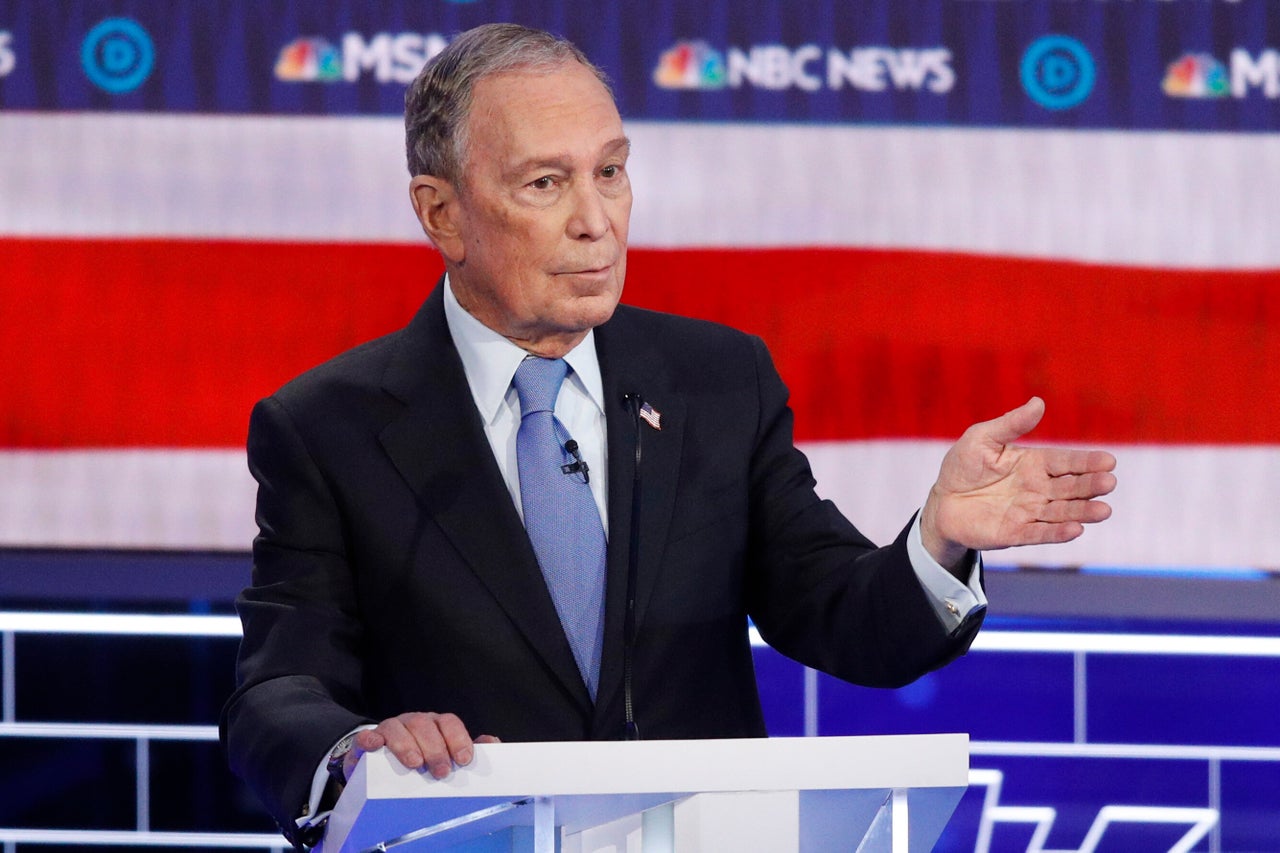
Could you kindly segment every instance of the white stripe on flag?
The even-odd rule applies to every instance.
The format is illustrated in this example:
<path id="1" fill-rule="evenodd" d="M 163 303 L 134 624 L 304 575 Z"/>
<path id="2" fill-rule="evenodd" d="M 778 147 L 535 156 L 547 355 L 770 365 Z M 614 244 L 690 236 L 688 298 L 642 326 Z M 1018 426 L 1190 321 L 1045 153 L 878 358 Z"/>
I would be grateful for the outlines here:
<path id="1" fill-rule="evenodd" d="M 1117 457 L 1118 489 L 1106 499 L 1115 512 L 1107 522 L 1087 527 L 1083 536 L 1071 543 L 1020 548 L 988 555 L 993 563 L 1038 566 L 1218 567 L 1280 569 L 1280 527 L 1274 520 L 1275 507 L 1280 506 L 1280 451 L 1271 446 L 1119 446 L 1108 447 Z M 859 528 L 876 542 L 887 542 L 899 533 L 910 513 L 922 505 L 950 442 L 939 441 L 816 442 L 804 445 L 823 496 L 832 499 Z"/>
<path id="2" fill-rule="evenodd" d="M 243 450 L 142 450 L 0 451 L 0 542 L 1 546 L 248 550 L 255 531 L 253 510 L 257 487 L 247 469 Z"/>
<path id="3" fill-rule="evenodd" d="M 255 486 L 246 469 L 242 450 L 90 451 L 0 451 L 0 546 L 119 547 L 246 550 L 254 536 L 253 511 Z M 1272 518 L 1280 500 L 1280 453 L 1271 447 L 1125 446 L 1116 449 L 1121 487 L 1109 500 L 1116 510 L 1110 521 L 1090 528 L 1074 543 L 995 553 L 988 558 L 995 563 L 1048 566 L 1077 565 L 1202 568 L 1223 567 L 1280 568 L 1280 527 Z M 823 496 L 830 498 L 877 543 L 892 540 L 923 501 L 949 443 L 930 441 L 866 441 L 805 444 Z"/>
<path id="4" fill-rule="evenodd" d="M 1273 224 L 1280 220 L 1280 146 L 1267 134 L 1233 134 L 634 122 L 626 125 L 633 142 L 632 176 L 636 196 L 631 241 L 637 247 L 842 246 L 954 251 L 1162 267 L 1279 268 L 1280 241 L 1272 239 Z M 129 237 L 140 236 L 320 241 L 420 242 L 423 238 L 409 207 L 400 120 L 367 118 L 17 113 L 0 121 L 0 235 Z"/>

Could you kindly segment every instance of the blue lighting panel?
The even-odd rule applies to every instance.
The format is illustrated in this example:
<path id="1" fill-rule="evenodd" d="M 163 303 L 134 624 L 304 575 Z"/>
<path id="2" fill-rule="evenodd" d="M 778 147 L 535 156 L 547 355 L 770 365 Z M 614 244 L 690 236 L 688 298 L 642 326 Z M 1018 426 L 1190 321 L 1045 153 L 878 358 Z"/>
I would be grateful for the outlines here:
<path id="1" fill-rule="evenodd" d="M 758 688 L 768 731 L 773 736 L 802 736 L 804 732 L 804 666 L 767 647 L 755 647 L 753 653 Z"/>
<path id="2" fill-rule="evenodd" d="M 1280 707 L 1280 659 L 1262 658 L 1169 656 L 1093 656 L 1088 659 L 1088 732 L 1090 741 L 1101 742 L 1260 746 L 1280 746 L 1280 729 L 1273 709 Z"/>
<path id="3" fill-rule="evenodd" d="M 1224 762 L 1221 767 L 1221 798 L 1224 816 L 1221 831 L 1221 849 L 1231 851 L 1251 851 L 1280 850 L 1280 764 L 1255 762 Z"/>
<path id="4" fill-rule="evenodd" d="M 976 843 L 983 811 L 986 788 L 974 785 L 965 792 L 952 815 L 943 833 L 934 846 L 932 853 L 974 853 L 977 847 Z M 1027 849 L 1030 836 L 1029 829 L 1021 847 L 1016 849 L 1021 853 Z M 997 853 L 993 847 L 992 853 Z"/>
<path id="5" fill-rule="evenodd" d="M 1070 741 L 1073 733 L 1073 660 L 1069 654 L 987 653 L 970 655 L 897 691 L 860 688 L 823 675 L 819 683 L 819 733 L 823 735 L 893 734 L 968 732 L 976 740 Z"/>
<path id="6" fill-rule="evenodd" d="M 1000 770 L 1003 776 L 998 805 L 1053 808 L 1057 812 L 1045 845 L 1046 849 L 1078 850 L 1105 806 L 1153 806 L 1167 808 L 1206 808 L 1209 803 L 1209 776 L 1206 763 L 1197 761 L 1095 758 L 993 757 L 974 755 L 970 766 L 976 770 Z M 1187 822 L 1133 824 L 1126 822 L 1113 825 L 1104 832 L 1098 851 L 1168 850 L 1191 828 Z M 998 823 L 993 834 L 992 851 L 1027 850 L 1027 824 Z M 987 795 L 985 786 L 972 786 L 965 799 Z M 974 831 L 954 822 L 955 834 Z M 1209 850 L 1208 839 L 1191 849 Z"/>

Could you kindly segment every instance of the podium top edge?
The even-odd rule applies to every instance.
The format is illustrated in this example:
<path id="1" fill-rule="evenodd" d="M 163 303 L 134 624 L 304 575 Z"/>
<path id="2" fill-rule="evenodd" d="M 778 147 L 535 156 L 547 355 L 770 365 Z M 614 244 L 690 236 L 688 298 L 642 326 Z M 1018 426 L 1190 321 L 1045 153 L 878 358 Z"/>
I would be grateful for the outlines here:
<path id="1" fill-rule="evenodd" d="M 472 764 L 456 768 L 447 778 L 437 781 L 424 772 L 405 769 L 384 749 L 364 756 L 348 787 L 360 787 L 366 800 L 453 797 L 504 797 L 670 793 L 680 795 L 705 792 L 965 787 L 968 781 L 969 739 L 967 733 L 844 737 L 477 744 Z"/>

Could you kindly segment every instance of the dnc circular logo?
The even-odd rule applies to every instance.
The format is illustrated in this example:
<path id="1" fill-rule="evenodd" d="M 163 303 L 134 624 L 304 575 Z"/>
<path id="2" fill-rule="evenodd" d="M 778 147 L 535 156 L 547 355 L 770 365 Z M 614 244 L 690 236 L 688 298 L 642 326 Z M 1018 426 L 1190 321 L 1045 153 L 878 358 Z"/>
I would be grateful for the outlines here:
<path id="1" fill-rule="evenodd" d="M 1096 79 L 1096 69 L 1092 56 L 1086 47 L 1076 39 L 1061 35 L 1048 35 L 1038 39 L 1029 46 L 1022 57 L 1020 71 L 1022 85 L 1033 101 L 1046 109 L 1061 110 L 1075 107 L 1084 101 L 1092 92 Z"/>
<path id="2" fill-rule="evenodd" d="M 147 31 L 134 20 L 127 18 L 109 18 L 100 22 L 89 31 L 81 45 L 81 59 L 83 68 L 90 81 L 100 88 L 112 94 L 121 94 L 133 91 L 145 81 L 152 71 L 155 55 L 153 43 Z"/>

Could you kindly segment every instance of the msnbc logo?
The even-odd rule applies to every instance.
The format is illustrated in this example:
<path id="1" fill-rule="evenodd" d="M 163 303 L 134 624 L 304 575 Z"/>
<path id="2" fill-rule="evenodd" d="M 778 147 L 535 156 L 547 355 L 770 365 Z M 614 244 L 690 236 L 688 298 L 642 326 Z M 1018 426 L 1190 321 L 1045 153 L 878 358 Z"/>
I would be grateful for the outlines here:
<path id="1" fill-rule="evenodd" d="M 446 39 L 438 33 L 423 34 L 411 32 L 393 33 L 381 32 L 367 38 L 359 32 L 347 32 L 342 35 L 339 47 L 321 38 L 309 37 L 297 38 L 282 48 L 274 70 L 277 79 L 287 82 L 340 82 L 355 83 L 369 73 L 381 84 L 405 84 L 412 82 L 425 63 L 447 45 Z"/>
<path id="2" fill-rule="evenodd" d="M 333 45 L 321 38 L 304 38 L 296 39 L 282 48 L 274 68 L 274 72 L 277 79 L 288 82 L 334 82 L 343 80 L 343 62 L 342 55 Z"/>
<path id="3" fill-rule="evenodd" d="M 1229 75 L 1225 66 L 1212 55 L 1200 53 L 1187 53 L 1168 65 L 1161 87 L 1167 96 L 1185 98 L 1217 98 L 1228 97 L 1231 93 L 1231 85 Z"/>
<path id="4" fill-rule="evenodd" d="M 724 59 L 721 53 L 702 41 L 682 42 L 662 53 L 658 64 L 653 73 L 653 82 L 660 87 L 670 89 L 719 89 L 725 86 L 726 76 Z"/>
<path id="5" fill-rule="evenodd" d="M 1203 99 L 1227 97 L 1238 99 L 1248 98 L 1254 89 L 1260 89 L 1264 96 L 1273 100 L 1280 99 L 1280 50 L 1268 48 L 1256 54 L 1238 47 L 1231 51 L 1228 62 L 1224 63 L 1206 53 L 1187 53 L 1169 65 L 1162 86 L 1166 96 Z"/>

